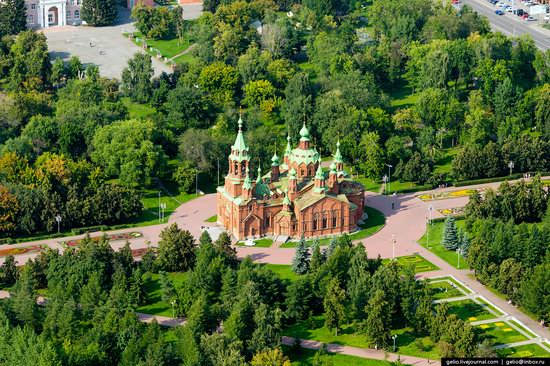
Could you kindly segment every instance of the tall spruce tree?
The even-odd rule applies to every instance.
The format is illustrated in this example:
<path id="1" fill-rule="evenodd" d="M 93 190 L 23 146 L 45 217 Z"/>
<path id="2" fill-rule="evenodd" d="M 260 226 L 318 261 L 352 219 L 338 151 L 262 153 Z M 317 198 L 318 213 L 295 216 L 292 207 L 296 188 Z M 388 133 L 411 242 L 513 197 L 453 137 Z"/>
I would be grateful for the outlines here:
<path id="1" fill-rule="evenodd" d="M 0 4 L 0 38 L 5 35 L 14 35 L 26 29 L 26 6 L 24 0 L 7 0 L 2 4 Z"/>
<path id="2" fill-rule="evenodd" d="M 317 238 L 314 240 L 311 259 L 309 269 L 312 273 L 318 270 L 324 262 L 324 257 L 322 253 L 321 253 L 319 240 Z"/>
<path id="3" fill-rule="evenodd" d="M 446 249 L 451 250 L 456 250 L 459 245 L 459 239 L 455 221 L 452 216 L 448 216 L 445 222 L 443 234 L 442 244 Z"/>
<path id="4" fill-rule="evenodd" d="M 302 237 L 299 242 L 296 248 L 295 255 L 292 261 L 292 271 L 300 275 L 307 273 L 309 269 L 309 252 L 307 246 L 306 240 Z"/>
<path id="5" fill-rule="evenodd" d="M 82 20 L 88 24 L 94 26 L 103 26 L 112 24 L 116 20 L 118 16 L 118 6 L 116 0 L 83 0 L 81 9 L 82 15 Z"/>
<path id="6" fill-rule="evenodd" d="M 325 326 L 329 329 L 335 331 L 335 335 L 338 336 L 338 331 L 345 320 L 345 309 L 344 305 L 346 298 L 345 291 L 340 286 L 338 279 L 334 278 L 329 284 L 325 298 L 323 303 L 326 317 L 325 322 Z"/>
<path id="7" fill-rule="evenodd" d="M 367 317 L 362 325 L 369 340 L 375 344 L 377 348 L 382 347 L 383 348 L 387 346 L 391 335 L 390 330 L 391 318 L 389 305 L 385 298 L 385 293 L 381 290 L 377 290 L 369 301 L 365 309 Z"/>

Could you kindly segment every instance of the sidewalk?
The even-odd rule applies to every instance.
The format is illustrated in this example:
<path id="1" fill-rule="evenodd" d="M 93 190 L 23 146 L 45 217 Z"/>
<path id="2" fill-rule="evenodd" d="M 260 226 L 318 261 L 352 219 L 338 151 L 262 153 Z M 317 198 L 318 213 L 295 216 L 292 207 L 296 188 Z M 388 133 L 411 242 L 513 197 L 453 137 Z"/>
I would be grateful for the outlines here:
<path id="1" fill-rule="evenodd" d="M 399 359 L 401 363 L 408 365 L 426 366 L 431 365 L 440 365 L 439 361 L 392 353 L 388 353 L 382 350 L 378 350 L 346 346 L 335 344 L 326 344 L 327 348 L 329 352 L 342 354 L 364 358 L 370 359 L 383 360 L 394 362 Z M 317 350 L 322 347 L 322 343 L 320 342 L 309 340 L 304 340 L 300 339 L 300 344 L 302 348 Z M 295 341 L 295 338 L 284 336 L 282 338 L 282 344 L 287 345 L 293 345 Z"/>

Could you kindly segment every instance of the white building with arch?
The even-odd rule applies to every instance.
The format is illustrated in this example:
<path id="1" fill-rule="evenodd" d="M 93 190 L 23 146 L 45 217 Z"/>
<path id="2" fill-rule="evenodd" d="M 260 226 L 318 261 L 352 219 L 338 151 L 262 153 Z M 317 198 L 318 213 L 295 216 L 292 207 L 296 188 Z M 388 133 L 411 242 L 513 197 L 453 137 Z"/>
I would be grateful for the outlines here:
<path id="1" fill-rule="evenodd" d="M 81 25 L 81 4 L 82 0 L 26 0 L 27 12 L 27 25 L 31 28 L 47 28 L 56 26 L 75 25 Z"/>

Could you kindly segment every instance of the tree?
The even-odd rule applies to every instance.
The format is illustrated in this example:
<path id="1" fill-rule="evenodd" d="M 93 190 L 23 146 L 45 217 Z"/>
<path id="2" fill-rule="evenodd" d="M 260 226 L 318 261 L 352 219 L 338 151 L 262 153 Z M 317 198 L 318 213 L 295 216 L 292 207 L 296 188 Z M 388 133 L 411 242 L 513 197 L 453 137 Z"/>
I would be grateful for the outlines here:
<path id="1" fill-rule="evenodd" d="M 188 326 L 198 340 L 202 334 L 206 333 L 210 333 L 216 328 L 217 324 L 215 314 L 212 313 L 212 306 L 208 302 L 204 294 L 197 299 L 191 307 L 188 312 L 188 319 L 187 317 Z"/>
<path id="2" fill-rule="evenodd" d="M 66 72 L 65 65 L 64 61 L 61 58 L 57 57 L 54 62 L 52 66 L 52 72 L 51 76 L 53 84 L 58 84 L 62 82 L 66 76 Z"/>
<path id="3" fill-rule="evenodd" d="M 274 366 L 292 366 L 288 358 L 289 357 L 284 356 L 283 352 L 278 348 L 273 349 L 267 349 L 258 353 L 254 355 L 251 361 L 251 366 L 263 366 L 267 365 Z"/>
<path id="4" fill-rule="evenodd" d="M 166 303 L 169 303 L 174 300 L 176 296 L 176 292 L 172 281 L 168 276 L 166 272 L 162 271 L 159 272 L 159 277 L 161 297 L 162 301 Z"/>
<path id="5" fill-rule="evenodd" d="M 112 24 L 116 20 L 118 16 L 118 4 L 116 0 L 82 0 L 81 11 L 82 20 L 88 24 L 94 26 L 103 26 Z"/>
<path id="6" fill-rule="evenodd" d="M 27 29 L 26 5 L 24 0 L 6 0 L 0 6 L 0 38 L 6 35 L 15 35 Z"/>
<path id="7" fill-rule="evenodd" d="M 176 133 L 180 133 L 185 131 L 190 128 L 203 128 L 211 126 L 211 103 L 204 91 L 189 84 L 184 82 L 178 82 L 175 88 L 169 91 L 165 101 L 161 108 L 166 114 L 166 119 L 167 127 Z"/>
<path id="8" fill-rule="evenodd" d="M 84 70 L 84 68 L 80 60 L 77 56 L 72 56 L 69 60 L 67 67 L 67 77 L 73 79 L 80 79 Z"/>
<path id="9" fill-rule="evenodd" d="M 0 267 L 0 282 L 3 286 L 7 287 L 11 287 L 16 283 L 19 273 L 19 271 L 16 265 L 15 259 L 13 255 L 9 255 L 5 257 L 4 262 Z"/>
<path id="10" fill-rule="evenodd" d="M 5 186 L 0 185 L 0 232 L 4 232 L 4 233 L 12 231 L 16 228 L 15 219 L 19 210 L 19 205 L 16 198 L 11 194 Z"/>
<path id="11" fill-rule="evenodd" d="M 228 265 L 232 266 L 236 266 L 238 263 L 237 252 L 235 248 L 231 244 L 231 238 L 226 232 L 222 232 L 218 238 L 214 243 L 214 248 L 219 255 L 222 256 Z"/>
<path id="12" fill-rule="evenodd" d="M 345 307 L 346 295 L 344 290 L 340 286 L 339 281 L 335 278 L 329 283 L 323 304 L 326 318 L 325 325 L 329 330 L 334 330 L 336 337 L 338 334 L 338 330 L 345 321 Z"/>
<path id="13" fill-rule="evenodd" d="M 173 177 L 174 180 L 178 185 L 180 192 L 188 193 L 192 192 L 194 187 L 195 187 L 195 183 L 197 171 L 191 162 L 185 160 L 180 164 L 174 172 Z"/>
<path id="14" fill-rule="evenodd" d="M 389 304 L 385 299 L 385 293 L 381 290 L 377 290 L 369 301 L 365 309 L 367 317 L 362 325 L 369 340 L 379 347 L 385 348 L 388 344 L 390 337 L 390 326 L 391 320 Z"/>
<path id="15" fill-rule="evenodd" d="M 443 232 L 443 238 L 441 243 L 446 249 L 451 250 L 456 250 L 460 244 L 457 230 L 455 221 L 452 216 L 448 216 L 445 221 Z"/>
<path id="16" fill-rule="evenodd" d="M 209 97 L 215 105 L 220 107 L 228 104 L 233 101 L 236 87 L 238 83 L 238 74 L 234 67 L 220 62 L 216 62 L 209 65 L 202 69 L 198 79 L 198 85 Z"/>
<path id="17" fill-rule="evenodd" d="M 298 243 L 292 263 L 292 268 L 293 272 L 301 275 L 307 273 L 309 268 L 309 252 L 307 246 L 306 240 L 302 237 Z"/>
<path id="18" fill-rule="evenodd" d="M 11 62 L 12 66 L 9 72 L 7 88 L 14 91 L 44 91 L 49 85 L 51 69 L 51 62 L 49 59 L 47 41 L 44 34 L 28 30 L 20 33 L 16 38 L 14 43 L 11 48 Z M 22 0 L 13 0 L 19 2 Z"/>
<path id="19" fill-rule="evenodd" d="M 532 312 L 540 319 L 546 322 L 550 321 L 550 303 L 548 300 L 550 296 L 550 262 L 547 255 L 545 261 L 545 262 L 535 267 L 526 275 L 521 287 L 521 304 L 528 310 Z"/>
<path id="20" fill-rule="evenodd" d="M 254 354 L 278 347 L 280 343 L 281 335 L 281 311 L 278 309 L 272 310 L 267 305 L 262 303 L 258 307 L 255 312 L 254 317 L 255 328 L 249 343 L 249 348 L 251 353 Z"/>
<path id="21" fill-rule="evenodd" d="M 151 57 L 147 54 L 143 53 L 136 53 L 133 58 L 128 61 L 128 67 L 123 70 L 121 88 L 124 93 L 129 96 L 132 101 L 142 103 L 146 103 L 150 100 L 152 93 L 152 86 L 151 79 L 154 73 Z"/>
<path id="22" fill-rule="evenodd" d="M 282 112 L 287 126 L 288 134 L 291 138 L 293 137 L 296 139 L 303 124 L 304 116 L 308 116 L 313 112 L 312 93 L 312 86 L 309 78 L 309 74 L 303 73 L 297 73 L 290 79 L 286 88 L 285 89 L 285 97 L 282 108 Z"/>
<path id="23" fill-rule="evenodd" d="M 374 132 L 366 132 L 362 137 L 358 149 L 359 169 L 368 177 L 374 179 L 378 179 L 383 169 L 383 152 L 379 144 L 379 136 Z"/>
<path id="24" fill-rule="evenodd" d="M 185 271 L 193 267 L 195 259 L 195 242 L 193 237 L 189 231 L 179 229 L 175 223 L 162 230 L 160 234 L 160 238 L 157 256 L 157 268 L 170 272 L 177 271 Z"/>
<path id="25" fill-rule="evenodd" d="M 37 298 L 34 290 L 35 286 L 34 279 L 32 278 L 30 270 L 26 269 L 21 272 L 20 277 L 17 282 L 14 290 L 10 299 L 12 302 L 14 311 L 18 320 L 34 329 L 39 325 L 39 315 L 38 306 L 36 302 Z"/>
<path id="26" fill-rule="evenodd" d="M 317 238 L 314 240 L 312 252 L 309 269 L 310 272 L 316 272 L 321 266 L 324 262 L 324 257 L 322 253 L 321 253 L 319 241 Z"/>
<path id="27" fill-rule="evenodd" d="M 93 150 L 91 154 L 92 161 L 104 167 L 106 174 L 110 176 L 118 176 L 123 184 L 128 186 L 139 185 L 150 185 L 154 177 L 160 174 L 166 158 L 161 146 L 154 144 L 155 128 L 152 121 L 134 120 L 116 122 L 110 125 L 97 129 L 92 140 Z"/>

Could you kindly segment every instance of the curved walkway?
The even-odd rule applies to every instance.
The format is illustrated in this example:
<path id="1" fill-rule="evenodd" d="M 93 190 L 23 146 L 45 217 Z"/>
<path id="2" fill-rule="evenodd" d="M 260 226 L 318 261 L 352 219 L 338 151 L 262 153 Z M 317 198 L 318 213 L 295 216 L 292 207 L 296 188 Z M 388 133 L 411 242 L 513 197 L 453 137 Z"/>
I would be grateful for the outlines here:
<path id="1" fill-rule="evenodd" d="M 424 233 L 430 205 L 434 204 L 433 217 L 441 217 L 437 209 L 460 207 L 467 203 L 468 197 L 443 199 L 432 202 L 424 202 L 415 197 L 419 193 L 393 196 L 383 196 L 368 192 L 365 197 L 366 203 L 384 213 L 387 221 L 385 226 L 372 236 L 360 240 L 365 246 L 369 256 L 374 257 L 379 255 L 384 258 L 391 258 L 393 251 L 391 240 L 395 237 L 395 256 L 419 254 L 440 268 L 441 270 L 418 275 L 422 277 L 451 274 L 477 292 L 483 295 L 503 310 L 519 319 L 544 338 L 550 339 L 550 332 L 503 299 L 494 294 L 479 282 L 469 277 L 472 271 L 456 269 L 417 243 Z M 201 232 L 201 227 L 214 225 L 204 221 L 216 213 L 216 198 L 214 194 L 209 194 L 183 204 L 173 213 L 166 224 L 114 231 L 109 233 L 139 231 L 144 235 L 140 238 L 131 240 L 131 249 L 145 248 L 148 244 L 157 245 L 160 233 L 168 224 L 177 223 L 179 227 L 188 230 L 197 238 Z M 237 247 L 238 254 L 241 258 L 249 255 L 258 262 L 278 264 L 290 264 L 296 250 L 292 248 L 283 248 Z M 84 237 L 80 235 L 57 239 L 53 239 L 17 244 L 21 246 L 43 244 L 55 249 L 63 250 L 59 242 Z M 497 188 L 501 182 L 459 188 L 451 187 L 427 192 L 434 193 L 462 189 Z M 35 254 L 17 256 L 18 263 L 23 264 L 28 259 L 37 255 Z M 125 242 L 116 242 L 111 245 L 118 250 Z M 1 245 L 0 249 L 13 248 L 13 245 Z M 396 205 L 392 210 L 392 203 Z"/>

